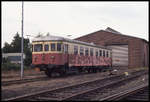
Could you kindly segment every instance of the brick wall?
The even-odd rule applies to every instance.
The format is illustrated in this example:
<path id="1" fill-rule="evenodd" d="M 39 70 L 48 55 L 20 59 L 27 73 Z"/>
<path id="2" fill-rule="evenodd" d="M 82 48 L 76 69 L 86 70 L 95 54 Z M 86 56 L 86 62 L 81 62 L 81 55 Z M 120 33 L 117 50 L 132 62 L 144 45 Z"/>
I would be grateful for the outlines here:
<path id="1" fill-rule="evenodd" d="M 148 43 L 144 42 L 143 44 L 143 40 L 138 38 L 128 36 L 120 34 L 116 34 L 102 30 L 96 32 L 80 37 L 75 39 L 78 40 L 83 41 L 91 43 L 92 42 L 96 44 L 106 46 L 104 45 L 115 44 L 128 44 L 128 49 L 129 53 L 128 58 L 129 56 L 128 62 L 129 60 L 128 64 L 129 62 L 129 68 L 142 67 L 144 66 L 144 61 L 143 63 L 144 57 L 143 53 L 145 50 L 147 56 L 149 52 L 149 47 L 146 45 L 145 46 L 144 48 L 144 44 L 146 44 Z M 149 61 L 148 63 L 149 58 L 145 57 L 146 62 L 145 63 L 146 66 L 148 66 Z"/>

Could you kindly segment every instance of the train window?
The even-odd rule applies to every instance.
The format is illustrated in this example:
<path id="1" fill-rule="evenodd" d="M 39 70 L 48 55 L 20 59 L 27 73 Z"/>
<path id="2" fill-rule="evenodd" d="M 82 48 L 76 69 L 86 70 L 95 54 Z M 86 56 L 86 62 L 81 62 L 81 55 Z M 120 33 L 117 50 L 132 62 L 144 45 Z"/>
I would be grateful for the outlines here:
<path id="1" fill-rule="evenodd" d="M 45 46 L 44 44 L 44 49 L 45 51 L 49 51 L 49 45 L 47 43 Z"/>
<path id="2" fill-rule="evenodd" d="M 80 55 L 84 55 L 84 48 L 82 47 L 80 47 Z"/>
<path id="3" fill-rule="evenodd" d="M 64 52 L 67 53 L 68 53 L 68 45 L 66 44 L 64 44 Z"/>
<path id="4" fill-rule="evenodd" d="M 38 52 L 43 51 L 43 47 L 42 44 L 35 44 L 34 47 L 34 52 Z"/>
<path id="5" fill-rule="evenodd" d="M 57 43 L 57 51 L 61 51 L 61 43 Z"/>
<path id="6" fill-rule="evenodd" d="M 103 55 L 105 58 L 105 50 L 103 50 Z"/>
<path id="7" fill-rule="evenodd" d="M 94 51 L 96 52 L 96 58 L 98 55 L 98 50 Z"/>
<path id="8" fill-rule="evenodd" d="M 99 50 L 99 56 L 102 56 L 102 50 Z"/>
<path id="9" fill-rule="evenodd" d="M 93 56 L 93 48 L 90 48 L 90 56 Z"/>
<path id="10" fill-rule="evenodd" d="M 106 53 L 106 57 L 110 57 L 108 55 L 108 50 Z"/>
<path id="11" fill-rule="evenodd" d="M 85 48 L 85 55 L 88 56 L 89 54 L 89 49 L 87 48 Z"/>
<path id="12" fill-rule="evenodd" d="M 55 43 L 51 43 L 51 51 L 55 51 L 56 47 L 55 49 Z"/>
<path id="13" fill-rule="evenodd" d="M 78 53 L 78 46 L 74 46 L 74 54 L 77 55 Z"/>

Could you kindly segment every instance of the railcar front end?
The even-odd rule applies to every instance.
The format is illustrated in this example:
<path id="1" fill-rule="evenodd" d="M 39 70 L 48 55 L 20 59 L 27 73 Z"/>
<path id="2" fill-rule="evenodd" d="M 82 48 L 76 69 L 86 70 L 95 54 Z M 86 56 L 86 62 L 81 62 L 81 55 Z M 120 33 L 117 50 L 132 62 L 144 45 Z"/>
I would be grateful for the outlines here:
<path id="1" fill-rule="evenodd" d="M 45 73 L 49 76 L 51 76 L 51 73 L 58 72 L 63 72 L 63 69 L 64 65 L 67 65 L 67 54 L 66 54 L 62 52 L 67 50 L 67 46 L 62 43 L 64 42 L 56 41 L 50 41 L 48 42 L 33 42 L 32 45 L 32 68 L 35 68 L 36 70 L 45 71 Z"/>

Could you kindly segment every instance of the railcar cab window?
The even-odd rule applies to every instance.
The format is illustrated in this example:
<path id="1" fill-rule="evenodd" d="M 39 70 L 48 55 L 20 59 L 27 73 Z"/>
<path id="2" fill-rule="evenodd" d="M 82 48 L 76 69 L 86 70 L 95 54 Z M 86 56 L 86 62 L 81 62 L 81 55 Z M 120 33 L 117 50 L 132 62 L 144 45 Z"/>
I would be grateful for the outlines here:
<path id="1" fill-rule="evenodd" d="M 90 48 L 90 56 L 93 56 L 93 48 Z"/>
<path id="2" fill-rule="evenodd" d="M 45 51 L 49 51 L 49 45 L 47 43 L 45 46 L 44 44 L 44 49 Z"/>
<path id="3" fill-rule="evenodd" d="M 56 49 L 56 48 L 55 45 L 56 47 L 55 43 L 51 43 L 51 51 L 55 51 Z"/>
<path id="4" fill-rule="evenodd" d="M 84 49 L 81 45 L 80 50 L 80 55 L 84 55 Z"/>
<path id="5" fill-rule="evenodd" d="M 99 56 L 102 56 L 102 50 L 99 50 Z"/>
<path id="6" fill-rule="evenodd" d="M 103 50 L 103 55 L 105 58 L 105 50 Z"/>
<path id="7" fill-rule="evenodd" d="M 43 45 L 41 44 L 35 44 L 34 47 L 34 52 L 38 52 L 43 51 Z"/>
<path id="8" fill-rule="evenodd" d="M 89 49 L 87 48 L 85 48 L 85 55 L 88 56 L 89 54 Z"/>
<path id="9" fill-rule="evenodd" d="M 78 53 L 78 46 L 74 46 L 74 54 L 77 55 Z"/>
<path id="10" fill-rule="evenodd" d="M 61 51 L 61 46 L 62 44 L 61 43 L 57 43 L 57 51 Z"/>

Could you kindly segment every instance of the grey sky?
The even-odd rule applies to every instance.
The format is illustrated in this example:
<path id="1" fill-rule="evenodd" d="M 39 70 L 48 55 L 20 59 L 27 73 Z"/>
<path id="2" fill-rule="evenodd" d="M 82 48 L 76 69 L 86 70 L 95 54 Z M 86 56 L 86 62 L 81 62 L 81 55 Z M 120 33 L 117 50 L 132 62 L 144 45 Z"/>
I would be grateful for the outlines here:
<path id="1" fill-rule="evenodd" d="M 35 36 L 40 32 L 44 34 L 51 33 L 49 34 L 65 37 L 67 37 L 67 35 L 73 35 L 69 38 L 76 38 L 105 28 L 110 27 L 124 34 L 128 35 L 142 38 L 146 40 L 148 40 L 149 35 L 148 34 L 148 5 L 149 7 L 148 2 L 24 2 L 24 37 L 28 37 L 25 35 L 30 35 Z M 9 43 L 12 41 L 13 37 L 18 31 L 21 36 L 21 2 L 2 2 L 2 41 L 1 46 L 3 47 L 4 42 L 8 42 Z"/>

